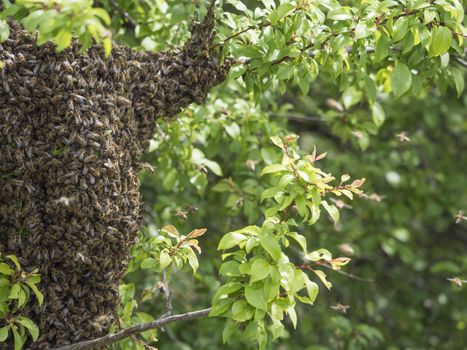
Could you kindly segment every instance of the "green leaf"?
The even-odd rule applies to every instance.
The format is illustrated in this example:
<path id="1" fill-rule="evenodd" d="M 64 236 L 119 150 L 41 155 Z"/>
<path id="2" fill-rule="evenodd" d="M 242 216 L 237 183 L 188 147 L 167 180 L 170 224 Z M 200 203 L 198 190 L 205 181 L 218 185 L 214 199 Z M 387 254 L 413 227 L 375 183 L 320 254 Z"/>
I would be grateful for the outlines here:
<path id="1" fill-rule="evenodd" d="M 452 35 L 451 30 L 446 27 L 439 26 L 441 27 L 435 27 L 432 31 L 429 43 L 428 48 L 429 57 L 434 57 L 439 56 L 443 54 L 448 51 L 451 46 L 453 39 Z"/>
<path id="2" fill-rule="evenodd" d="M 111 24 L 111 20 L 109 15 L 105 9 L 101 8 L 92 8 L 92 12 L 93 12 L 95 16 L 99 17 L 106 25 L 110 25 Z"/>
<path id="3" fill-rule="evenodd" d="M 10 327 L 9 326 L 5 326 L 1 328 L 0 329 L 0 343 L 4 342 L 7 338 L 8 336 Z"/>
<path id="4" fill-rule="evenodd" d="M 280 137 L 275 136 L 271 136 L 273 137 L 270 137 L 271 141 L 278 147 L 282 149 L 284 148 L 284 146 L 283 142 Z"/>
<path id="5" fill-rule="evenodd" d="M 352 18 L 351 14 L 348 12 L 347 8 L 339 6 L 339 7 L 336 8 L 328 12 L 327 18 L 331 19 L 332 20 L 341 21 L 348 20 Z"/>
<path id="6" fill-rule="evenodd" d="M 0 19 L 0 43 L 1 43 L 8 39 L 8 38 L 10 34 L 10 29 L 8 23 L 4 20 Z"/>
<path id="7" fill-rule="evenodd" d="M 382 105 L 377 102 L 375 102 L 372 107 L 372 115 L 373 121 L 375 124 L 378 127 L 382 125 L 385 119 L 385 113 L 383 108 Z"/>
<path id="8" fill-rule="evenodd" d="M 397 19 L 397 20 L 394 24 L 393 28 L 392 37 L 394 42 L 397 42 L 403 39 L 406 35 L 408 31 L 409 17 L 404 16 Z"/>
<path id="9" fill-rule="evenodd" d="M 230 306 L 233 302 L 234 300 L 230 298 L 222 298 L 224 299 L 220 299 L 216 302 L 214 304 L 209 314 L 209 317 L 214 317 L 219 316 L 223 314 L 227 311 L 229 310 Z"/>
<path id="10" fill-rule="evenodd" d="M 270 20 L 273 25 L 274 25 L 279 21 L 294 11 L 295 7 L 295 6 L 289 3 L 285 3 L 280 5 L 275 10 L 271 12 L 270 16 Z"/>
<path id="11" fill-rule="evenodd" d="M 286 311 L 289 316 L 290 319 L 293 325 L 294 329 L 296 329 L 297 323 L 297 317 L 296 312 L 294 306 L 290 306 Z"/>
<path id="12" fill-rule="evenodd" d="M 307 243 L 306 238 L 302 235 L 301 235 L 296 232 L 290 232 L 286 233 L 286 235 L 292 238 L 299 244 L 302 249 L 302 250 L 305 254 L 307 250 Z"/>
<path id="13" fill-rule="evenodd" d="M 274 197 L 275 195 L 281 191 L 281 188 L 274 186 L 275 187 L 271 187 L 262 192 L 260 199 L 261 203 L 262 202 L 266 199 Z"/>
<path id="14" fill-rule="evenodd" d="M 17 330 L 17 328 L 18 327 L 14 326 L 12 328 L 14 339 L 14 350 L 21 350 L 23 346 L 23 341 L 20 335 Z"/>
<path id="15" fill-rule="evenodd" d="M 228 283 L 220 287 L 216 292 L 213 298 L 213 299 L 214 304 L 216 302 L 224 296 L 225 297 L 232 293 L 236 292 L 244 286 L 241 283 L 237 282 L 228 282 Z"/>
<path id="16" fill-rule="evenodd" d="M 157 260 L 153 258 L 147 258 L 142 261 L 141 266 L 142 269 L 157 269 L 159 266 L 159 264 Z"/>
<path id="17" fill-rule="evenodd" d="M 263 285 L 259 284 L 261 285 L 253 286 L 246 286 L 245 289 L 245 297 L 248 303 L 256 308 L 261 309 L 259 310 L 267 311 L 266 308 L 266 302 L 264 296 L 264 292 Z"/>
<path id="18" fill-rule="evenodd" d="M 304 272 L 300 269 L 294 268 L 293 271 L 293 276 L 291 276 L 290 283 L 290 291 L 293 295 L 294 294 L 298 292 L 305 287 L 305 285 Z"/>
<path id="19" fill-rule="evenodd" d="M 70 45 L 72 38 L 71 32 L 67 28 L 63 28 L 58 34 L 55 38 L 55 41 L 57 45 L 57 50 L 58 52 L 62 51 Z"/>
<path id="20" fill-rule="evenodd" d="M 379 62 L 388 56 L 390 43 L 389 37 L 383 32 L 377 32 L 379 31 L 375 32 L 375 37 L 377 38 L 376 43 L 375 49 L 375 53 L 374 57 L 376 62 Z"/>
<path id="21" fill-rule="evenodd" d="M 295 202 L 296 207 L 299 214 L 302 217 L 306 220 L 308 215 L 308 212 L 306 206 L 306 199 L 304 194 L 296 197 Z"/>
<path id="22" fill-rule="evenodd" d="M 0 262 L 0 273 L 4 275 L 12 275 L 12 273 L 11 269 L 7 264 L 2 262 L 1 264 Z"/>
<path id="23" fill-rule="evenodd" d="M 162 270 L 164 269 L 170 265 L 172 261 L 172 258 L 166 250 L 165 250 L 163 251 L 162 251 L 159 258 L 160 262 L 160 269 Z"/>
<path id="24" fill-rule="evenodd" d="M 286 166 L 281 164 L 272 164 L 267 166 L 262 170 L 261 175 L 262 175 L 279 172 L 288 170 Z"/>
<path id="25" fill-rule="evenodd" d="M 197 257 L 193 250 L 191 248 L 187 248 L 188 252 L 187 254 L 188 262 L 193 271 L 195 274 L 199 266 L 198 258 Z"/>
<path id="26" fill-rule="evenodd" d="M 238 328 L 238 327 L 235 323 L 230 320 L 229 319 L 225 327 L 224 328 L 222 335 L 224 344 L 227 343 L 227 342 L 236 331 Z"/>
<path id="27" fill-rule="evenodd" d="M 15 265 L 18 271 L 22 270 L 21 269 L 21 267 L 18 260 L 16 256 L 12 255 L 8 255 L 7 258 L 9 258 Z"/>
<path id="28" fill-rule="evenodd" d="M 239 270 L 240 263 L 233 261 L 227 261 L 222 264 L 219 271 L 219 274 L 222 275 L 230 277 L 237 277 L 242 275 Z"/>
<path id="29" fill-rule="evenodd" d="M 268 233 L 262 233 L 259 237 L 260 243 L 261 245 L 275 261 L 279 260 L 279 259 L 281 255 L 281 250 L 279 242 L 277 237 Z"/>
<path id="30" fill-rule="evenodd" d="M 314 303 L 318 294 L 319 290 L 319 289 L 318 285 L 314 282 L 311 281 L 307 279 L 306 278 L 305 283 L 306 287 L 309 299 L 310 299 L 311 303 Z"/>
<path id="31" fill-rule="evenodd" d="M 9 295 L 9 299 L 17 299 L 19 298 L 19 294 L 21 289 L 21 287 L 19 283 L 16 283 L 11 287 Z"/>
<path id="32" fill-rule="evenodd" d="M 322 248 L 309 253 L 305 255 L 304 259 L 316 262 L 320 260 L 323 260 L 328 261 L 332 259 L 332 254 L 326 249 L 324 249 Z"/>
<path id="33" fill-rule="evenodd" d="M 458 97 L 460 97 L 461 96 L 464 89 L 465 85 L 463 74 L 461 70 L 456 68 L 450 68 L 450 70 L 449 71 L 453 79 L 454 85 L 455 86 Z"/>
<path id="34" fill-rule="evenodd" d="M 237 245 L 243 241 L 247 239 L 248 238 L 244 235 L 240 233 L 236 232 L 230 232 L 223 236 L 219 244 L 217 249 L 220 250 L 224 250 L 229 249 Z"/>
<path id="35" fill-rule="evenodd" d="M 333 205 L 328 204 L 326 200 L 325 202 L 324 199 L 321 203 L 332 219 L 335 225 L 339 220 L 339 212 L 337 208 Z"/>
<path id="36" fill-rule="evenodd" d="M 405 64 L 398 62 L 393 70 L 391 74 L 391 87 L 395 96 L 399 97 L 409 90 L 412 83 L 412 78 L 411 73 L 409 69 Z"/>
<path id="37" fill-rule="evenodd" d="M 27 328 L 30 334 L 33 339 L 33 341 L 36 341 L 38 339 L 39 331 L 38 327 L 35 325 L 33 321 L 26 317 L 22 316 L 20 316 L 17 320 L 16 322 Z"/>
<path id="38" fill-rule="evenodd" d="M 207 159 L 204 161 L 204 165 L 210 169 L 215 175 L 219 176 L 223 176 L 223 174 L 222 169 L 218 163 Z"/>
<path id="39" fill-rule="evenodd" d="M 27 295 L 23 288 L 20 288 L 18 295 L 18 308 L 20 308 L 25 304 L 27 297 Z"/>
<path id="40" fill-rule="evenodd" d="M 224 128 L 229 136 L 233 138 L 231 139 L 237 139 L 240 135 L 241 131 L 240 128 L 237 123 L 233 122 L 231 124 L 225 125 L 224 124 Z"/>
<path id="41" fill-rule="evenodd" d="M 232 319 L 233 319 L 240 322 L 244 322 L 252 318 L 254 314 L 254 309 L 244 300 L 237 300 L 232 306 Z"/>
<path id="42" fill-rule="evenodd" d="M 103 46 L 104 48 L 105 56 L 108 57 L 110 56 L 112 49 L 112 42 L 110 38 L 108 37 L 106 37 L 102 39 Z"/>
<path id="43" fill-rule="evenodd" d="M 329 291 L 332 287 L 332 284 L 327 280 L 326 275 L 323 271 L 319 270 L 313 270 L 314 273 L 318 276 L 321 281 L 326 287 Z"/>
<path id="44" fill-rule="evenodd" d="M 132 300 L 134 297 L 135 289 L 135 285 L 132 283 L 128 284 L 123 284 L 119 286 L 119 292 L 122 303 L 123 304 L 125 304 Z"/>
<path id="45" fill-rule="evenodd" d="M 269 275 L 270 271 L 270 264 L 265 260 L 261 258 L 255 260 L 251 266 L 250 273 L 251 277 L 250 282 L 251 283 L 261 280 L 265 278 Z"/>

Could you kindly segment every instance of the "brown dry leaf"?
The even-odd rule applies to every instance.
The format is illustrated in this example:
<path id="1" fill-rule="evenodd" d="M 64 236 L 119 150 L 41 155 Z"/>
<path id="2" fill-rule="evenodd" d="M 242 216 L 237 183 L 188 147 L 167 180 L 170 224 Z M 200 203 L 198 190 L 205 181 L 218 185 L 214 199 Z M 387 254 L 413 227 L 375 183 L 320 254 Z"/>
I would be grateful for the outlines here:
<path id="1" fill-rule="evenodd" d="M 188 238 L 194 238 L 202 236 L 207 230 L 206 228 L 202 228 L 200 229 L 195 229 L 188 234 L 187 237 Z"/>

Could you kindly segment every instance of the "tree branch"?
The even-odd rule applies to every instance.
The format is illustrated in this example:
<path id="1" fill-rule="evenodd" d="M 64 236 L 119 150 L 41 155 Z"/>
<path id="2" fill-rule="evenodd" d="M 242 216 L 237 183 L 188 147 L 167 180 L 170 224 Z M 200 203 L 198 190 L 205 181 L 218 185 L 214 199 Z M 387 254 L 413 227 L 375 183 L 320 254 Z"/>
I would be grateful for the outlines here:
<path id="1" fill-rule="evenodd" d="M 91 349 L 111 344 L 128 337 L 149 330 L 158 328 L 172 322 L 182 321 L 205 317 L 210 313 L 211 308 L 205 309 L 159 318 L 149 323 L 134 326 L 114 334 L 109 334 L 105 336 L 98 338 L 77 343 L 53 349 L 51 350 L 78 350 Z"/>
<path id="2" fill-rule="evenodd" d="M 166 312 L 162 317 L 170 315 L 172 312 L 172 301 L 171 296 L 172 298 L 171 292 L 168 285 L 166 269 L 165 268 L 162 272 L 162 282 L 164 286 L 164 290 L 166 302 L 165 304 L 166 308 Z"/>
<path id="3" fill-rule="evenodd" d="M 467 68 L 467 61 L 458 56 L 453 55 L 451 56 L 453 60 L 453 61 L 460 65 L 461 66 L 465 68 Z"/>
<path id="4" fill-rule="evenodd" d="M 120 14 L 133 29 L 137 27 L 138 23 L 132 18 L 130 14 L 120 7 L 118 3 L 114 0 L 109 0 L 109 2 L 114 9 L 118 12 L 120 13 Z"/>

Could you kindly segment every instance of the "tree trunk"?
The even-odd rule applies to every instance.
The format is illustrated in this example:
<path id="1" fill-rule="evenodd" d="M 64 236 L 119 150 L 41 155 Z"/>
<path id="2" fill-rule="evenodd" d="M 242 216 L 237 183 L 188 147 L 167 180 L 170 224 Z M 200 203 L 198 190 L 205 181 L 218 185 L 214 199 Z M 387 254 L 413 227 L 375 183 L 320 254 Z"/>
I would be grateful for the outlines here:
<path id="1" fill-rule="evenodd" d="M 42 279 L 40 289 L 44 292 L 45 300 L 42 307 L 32 306 L 24 311 L 40 326 L 41 336 L 32 347 L 42 349 L 72 343 L 104 335 L 115 320 L 119 286 L 129 258 L 129 248 L 134 241 L 140 224 L 140 200 L 138 175 L 141 157 L 153 135 L 155 117 L 171 117 L 192 102 L 203 103 L 210 88 L 224 79 L 228 65 L 217 60 L 210 48 L 214 19 L 211 11 L 204 21 L 193 25 L 191 40 L 180 50 L 163 53 L 137 52 L 115 45 L 110 57 L 105 58 L 102 47 L 96 46 L 81 54 L 77 42 L 61 53 L 56 53 L 52 43 L 37 47 L 33 36 L 11 22 L 12 35 L 0 47 L 0 61 L 5 61 L 0 76 L 0 252 L 18 256 L 26 271 L 39 268 Z"/>

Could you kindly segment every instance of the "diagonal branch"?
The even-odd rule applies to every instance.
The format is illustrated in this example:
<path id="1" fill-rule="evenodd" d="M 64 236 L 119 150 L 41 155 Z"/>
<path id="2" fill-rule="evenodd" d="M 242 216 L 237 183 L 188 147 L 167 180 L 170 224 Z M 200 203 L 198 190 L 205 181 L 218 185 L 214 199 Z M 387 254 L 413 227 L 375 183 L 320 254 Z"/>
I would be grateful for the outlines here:
<path id="1" fill-rule="evenodd" d="M 172 312 L 172 295 L 170 290 L 169 287 L 167 279 L 167 273 L 165 268 L 162 272 L 162 282 L 164 286 L 164 291 L 166 302 L 165 304 L 166 308 L 166 312 L 162 317 L 170 315 Z"/>
<path id="2" fill-rule="evenodd" d="M 451 57 L 453 60 L 454 61 L 461 66 L 465 68 L 467 68 L 467 61 L 460 57 L 461 56 L 452 55 Z"/>
<path id="3" fill-rule="evenodd" d="M 109 0 L 110 3 L 113 9 L 120 13 L 120 14 L 128 24 L 133 29 L 137 27 L 138 25 L 137 21 L 132 18 L 130 14 L 120 7 L 120 5 L 114 0 Z"/>
<path id="4" fill-rule="evenodd" d="M 210 313 L 211 308 L 205 309 L 159 318 L 151 322 L 134 326 L 114 334 L 109 334 L 105 336 L 98 338 L 77 343 L 53 349 L 51 350 L 78 350 L 91 349 L 111 344 L 128 337 L 149 330 L 158 328 L 172 322 L 182 321 L 205 317 Z"/>

